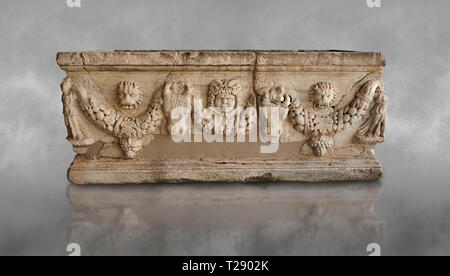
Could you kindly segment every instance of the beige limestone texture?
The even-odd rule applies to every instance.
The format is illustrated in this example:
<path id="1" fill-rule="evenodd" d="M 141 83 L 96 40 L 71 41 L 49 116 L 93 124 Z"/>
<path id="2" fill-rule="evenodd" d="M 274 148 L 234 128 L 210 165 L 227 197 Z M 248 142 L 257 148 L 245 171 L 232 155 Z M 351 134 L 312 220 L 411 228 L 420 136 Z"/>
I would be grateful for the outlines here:
<path id="1" fill-rule="evenodd" d="M 186 51 L 115 51 L 59 53 L 56 61 L 67 74 L 62 83 L 65 122 L 68 130 L 68 139 L 73 145 L 77 155 L 68 173 L 69 179 L 76 184 L 105 184 L 202 181 L 209 182 L 295 181 L 317 182 L 326 181 L 374 180 L 382 176 L 382 169 L 374 155 L 375 145 L 384 141 L 387 99 L 382 78 L 382 71 L 386 63 L 382 54 L 344 51 Z M 184 142 L 178 143 L 172 133 L 184 129 Z M 274 151 L 261 150 L 275 140 L 281 144 Z M 223 142 L 210 142 L 204 133 L 209 133 L 217 139 L 222 136 Z M 179 110 L 183 111 L 182 117 L 176 117 Z M 199 103 L 205 109 L 197 108 Z M 214 114 L 205 113 L 206 109 Z"/>

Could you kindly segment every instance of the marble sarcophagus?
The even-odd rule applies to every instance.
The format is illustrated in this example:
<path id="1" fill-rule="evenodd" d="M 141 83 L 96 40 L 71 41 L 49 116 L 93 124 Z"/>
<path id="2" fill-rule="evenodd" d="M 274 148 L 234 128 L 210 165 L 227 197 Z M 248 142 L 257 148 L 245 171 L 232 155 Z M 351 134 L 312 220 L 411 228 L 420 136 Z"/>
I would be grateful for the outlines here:
<path id="1" fill-rule="evenodd" d="M 68 174 L 70 180 L 77 184 L 103 184 L 206 181 L 211 182 L 300 181 L 309 182 L 332 181 L 374 180 L 382 176 L 382 169 L 374 154 L 375 145 L 384 141 L 387 97 L 384 91 L 382 76 L 385 60 L 381 53 L 338 51 L 249 51 L 134 51 L 66 52 L 57 54 L 57 63 L 67 74 L 61 85 L 65 121 L 68 131 L 68 138 L 77 154 Z"/>

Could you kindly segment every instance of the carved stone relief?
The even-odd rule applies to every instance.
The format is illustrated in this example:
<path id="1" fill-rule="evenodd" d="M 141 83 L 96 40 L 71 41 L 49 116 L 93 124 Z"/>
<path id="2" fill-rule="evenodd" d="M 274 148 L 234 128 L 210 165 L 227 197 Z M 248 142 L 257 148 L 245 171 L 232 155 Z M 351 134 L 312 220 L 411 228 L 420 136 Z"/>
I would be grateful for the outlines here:
<path id="1" fill-rule="evenodd" d="M 237 96 L 241 91 L 241 87 L 238 79 L 233 79 L 229 80 L 225 79 L 220 81 L 214 80 L 210 82 L 207 98 L 207 108 L 204 112 L 203 117 L 203 129 L 214 134 L 224 134 L 228 137 L 232 136 L 233 137 L 240 132 L 248 132 L 256 123 L 256 117 L 253 112 L 249 112 L 248 108 L 256 108 L 255 96 L 252 93 L 248 98 L 246 103 L 239 102 Z"/>
<path id="2" fill-rule="evenodd" d="M 162 112 L 162 100 L 160 95 L 156 93 L 153 97 L 146 111 L 140 114 L 134 116 L 126 114 L 130 111 L 134 111 L 142 101 L 142 93 L 139 87 L 135 82 L 126 81 L 118 83 L 117 96 L 118 106 L 108 105 L 102 94 L 92 81 L 86 78 L 74 80 L 68 77 L 63 81 L 62 85 L 63 93 L 77 98 L 81 109 L 86 117 L 97 127 L 119 139 L 120 146 L 127 158 L 134 158 L 144 145 L 143 137 L 153 134 L 161 126 L 164 116 Z M 70 109 L 70 105 L 64 102 L 64 109 Z"/>
<path id="3" fill-rule="evenodd" d="M 321 157 L 325 155 L 328 150 L 333 148 L 333 136 L 337 133 L 360 122 L 362 120 L 367 119 L 358 132 L 359 141 L 366 141 L 365 137 L 383 137 L 384 133 L 384 124 L 387 98 L 381 88 L 379 81 L 368 81 L 360 90 L 350 104 L 343 107 L 338 107 L 334 104 L 336 97 L 336 93 L 332 84 L 328 82 L 320 82 L 313 85 L 309 94 L 309 98 L 312 108 L 306 108 L 301 105 L 293 106 L 289 112 L 289 120 L 296 130 L 306 135 L 310 136 L 308 143 L 312 148 L 315 155 Z M 368 115 L 369 106 L 373 106 L 372 111 Z"/>
<path id="4" fill-rule="evenodd" d="M 377 87 L 375 91 L 375 95 L 373 99 L 374 105 L 370 111 L 369 117 L 361 127 L 359 128 L 357 138 L 362 142 L 384 142 L 385 123 L 386 119 L 387 107 L 388 98 L 380 87 Z"/>
<path id="5" fill-rule="evenodd" d="M 68 133 L 67 139 L 75 146 L 88 145 L 94 143 L 93 139 L 89 137 L 88 127 L 83 124 L 79 119 L 76 112 L 77 104 L 77 95 L 71 91 L 71 86 L 72 84 L 70 79 L 66 78 L 61 85 L 61 88 L 63 92 L 62 98 L 64 118 Z"/>
<path id="6" fill-rule="evenodd" d="M 98 159 L 115 158 L 110 168 L 120 165 L 120 158 L 130 161 L 149 160 L 178 162 L 184 151 L 189 152 L 191 144 L 176 153 L 174 149 L 166 148 L 169 153 L 151 156 L 151 148 L 156 138 L 164 145 L 168 145 L 170 139 L 182 129 L 189 135 L 195 135 L 199 130 L 202 137 L 209 133 L 213 136 L 222 138 L 211 141 L 194 141 L 203 143 L 222 142 L 224 136 L 240 143 L 240 135 L 247 136 L 254 130 L 259 141 L 248 141 L 263 144 L 276 140 L 284 144 L 296 144 L 296 150 L 288 150 L 284 158 L 298 162 L 321 161 L 357 158 L 373 161 L 373 164 L 361 161 L 362 166 L 367 167 L 362 178 L 375 178 L 382 173 L 372 151 L 376 144 L 384 141 L 388 97 L 385 93 L 381 74 L 385 59 L 377 53 L 317 52 L 227 52 L 199 51 L 194 53 L 180 52 L 72 53 L 68 55 L 60 54 L 58 61 L 68 75 L 61 83 L 64 118 L 68 133 L 68 140 L 76 147 L 89 148 L 100 140 L 109 151 L 104 156 L 101 152 L 93 155 Z M 274 174 L 282 174 L 277 179 L 310 179 L 303 176 L 297 178 L 289 173 L 302 174 L 301 166 L 268 172 L 264 162 L 276 160 L 280 155 L 267 156 L 261 151 L 253 164 L 261 164 L 255 179 L 275 178 Z M 152 176 L 151 181 L 159 179 L 161 172 L 151 172 L 144 167 L 145 173 L 138 172 L 137 182 L 142 182 L 146 172 Z M 225 174 L 231 177 L 226 166 L 230 161 L 215 157 L 209 157 L 211 162 L 223 161 Z M 236 158 L 240 160 L 251 146 L 236 150 Z M 92 161 L 82 160 L 86 164 L 100 167 Z M 247 175 L 232 169 L 245 179 Z M 346 173 L 336 167 L 332 167 L 334 171 Z M 205 151 L 205 156 L 212 156 L 211 151 Z M 122 168 L 118 167 L 115 175 L 122 172 Z M 332 174 L 331 179 L 342 177 Z M 198 159 L 188 159 L 192 164 Z M 79 171 L 88 170 L 80 166 Z M 84 152 L 78 151 L 81 158 Z M 218 174 L 210 172 L 211 177 Z"/>
<path id="7" fill-rule="evenodd" d="M 119 108 L 123 112 L 132 111 L 136 111 L 136 110 L 143 100 L 143 93 L 137 83 L 133 81 L 123 81 L 118 84 L 117 93 L 117 99 Z"/>
<path id="8" fill-rule="evenodd" d="M 180 118 L 176 121 L 173 120 L 172 112 L 177 109 L 181 108 L 185 109 L 180 111 L 183 111 L 187 116 L 191 116 L 193 108 L 193 97 L 191 85 L 187 83 L 182 81 L 172 81 L 170 82 L 166 82 L 163 86 L 163 103 L 165 119 L 167 120 L 166 129 L 169 136 L 172 132 L 172 127 L 181 120 L 184 118 Z M 184 128 L 188 128 L 187 124 Z"/>
<path id="9" fill-rule="evenodd" d="M 280 85 L 279 86 L 269 87 L 265 87 L 257 91 L 257 93 L 259 96 L 259 105 L 263 111 L 259 116 L 264 116 L 264 120 L 261 121 L 268 125 L 263 129 L 261 134 L 270 137 L 276 136 L 277 137 L 281 135 L 283 131 L 282 126 L 283 122 L 286 120 L 289 109 L 294 102 L 293 97 L 288 94 L 284 86 Z M 278 112 L 272 113 L 271 108 L 278 108 Z M 274 126 L 278 126 L 277 130 L 273 129 Z M 272 122 L 272 120 L 277 120 L 277 122 Z M 273 116 L 277 116 L 276 118 Z"/>
<path id="10" fill-rule="evenodd" d="M 80 100 L 80 106 L 84 113 L 95 125 L 119 138 L 120 146 L 128 158 L 134 158 L 142 148 L 144 136 L 154 134 L 165 119 L 167 133 L 171 134 L 171 129 L 174 124 L 171 114 L 172 110 L 181 107 L 187 109 L 187 114 L 192 117 L 193 103 L 193 97 L 192 90 L 186 82 L 166 82 L 162 89 L 162 95 L 156 91 L 147 110 L 141 114 L 134 116 L 128 115 L 129 112 L 135 111 L 142 102 L 143 93 L 137 83 L 132 81 L 121 81 L 117 87 L 117 108 L 109 107 L 99 93 L 95 94 L 91 92 L 81 83 L 73 84 L 71 78 L 66 78 L 62 84 L 65 120 L 68 130 L 70 139 L 74 141 L 82 141 L 88 139 L 86 129 L 80 123 L 74 112 L 76 98 Z M 258 91 L 260 107 L 280 107 L 279 119 L 281 123 L 288 117 L 295 130 L 310 137 L 308 142 L 316 156 L 321 157 L 325 155 L 328 150 L 334 148 L 333 136 L 344 129 L 352 126 L 365 119 L 358 131 L 356 138 L 363 142 L 378 142 L 384 140 L 384 135 L 387 99 L 378 81 L 369 81 L 360 90 L 350 104 L 337 109 L 335 102 L 336 96 L 335 87 L 329 82 L 319 82 L 312 85 L 309 94 L 310 108 L 303 106 L 299 101 L 288 94 L 283 86 L 264 88 Z M 240 88 L 238 80 L 225 80 L 219 81 L 213 80 L 210 84 L 207 97 L 207 107 L 213 116 L 204 119 L 203 126 L 207 131 L 216 131 L 230 135 L 235 135 L 239 129 L 243 128 L 248 131 L 249 127 L 255 123 L 255 118 L 249 116 L 245 117 L 241 116 L 243 109 L 236 111 L 237 103 L 237 98 Z M 245 107 L 255 107 L 254 97 L 251 96 Z M 268 130 L 266 134 L 270 135 L 270 118 L 267 118 Z M 96 87 L 92 82 L 89 86 Z"/>

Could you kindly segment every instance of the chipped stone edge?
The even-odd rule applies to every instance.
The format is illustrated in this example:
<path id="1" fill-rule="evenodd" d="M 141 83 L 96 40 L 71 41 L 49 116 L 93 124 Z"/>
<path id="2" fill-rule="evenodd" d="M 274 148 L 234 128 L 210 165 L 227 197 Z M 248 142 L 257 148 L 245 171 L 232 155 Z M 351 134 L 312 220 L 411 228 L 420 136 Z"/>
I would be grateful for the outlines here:
<path id="1" fill-rule="evenodd" d="M 255 50 L 223 51 L 203 50 L 187 51 L 107 51 L 85 52 L 61 52 L 57 54 L 57 62 L 59 66 L 154 66 L 252 66 L 256 64 L 258 66 L 374 66 L 383 67 L 387 64 L 384 56 L 378 52 L 323 51 L 264 51 Z"/>

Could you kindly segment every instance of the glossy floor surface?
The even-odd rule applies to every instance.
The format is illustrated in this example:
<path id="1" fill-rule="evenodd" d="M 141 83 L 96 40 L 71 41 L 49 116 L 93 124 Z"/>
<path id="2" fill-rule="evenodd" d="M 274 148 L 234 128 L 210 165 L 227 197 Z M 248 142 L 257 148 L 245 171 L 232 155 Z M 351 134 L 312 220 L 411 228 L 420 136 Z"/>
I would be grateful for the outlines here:
<path id="1" fill-rule="evenodd" d="M 0 32 L 2 39 L 0 69 L 0 255 L 67 255 L 66 248 L 69 243 L 80 243 L 82 255 L 367 255 L 368 243 L 379 243 L 382 255 L 450 255 L 450 149 L 449 145 L 450 97 L 449 43 L 450 5 L 447 0 L 425 1 L 382 1 L 382 8 L 369 8 L 364 0 L 339 1 L 330 0 L 312 1 L 234 1 L 142 1 L 81 1 L 81 8 L 68 8 L 63 1 L 32 1 L 19 0 L 3 2 L 0 12 Z M 384 169 L 384 177 L 376 183 L 260 184 L 202 184 L 82 187 L 70 185 L 65 175 L 73 156 L 70 145 L 66 140 L 59 84 L 65 75 L 54 62 L 57 51 L 112 49 L 332 49 L 383 51 L 388 63 L 384 76 L 386 92 L 390 98 L 388 115 L 387 142 L 378 146 L 376 154 Z"/>
<path id="2" fill-rule="evenodd" d="M 447 171 L 418 163 L 407 156 L 396 156 L 390 160 L 384 161 L 385 175 L 381 181 L 372 183 L 344 183 L 312 184 L 293 183 L 259 184 L 170 184 L 127 186 L 84 186 L 70 185 L 65 178 L 64 171 L 67 162 L 56 162 L 36 165 L 34 178 L 31 174 L 21 174 L 12 170 L 3 175 L 3 183 L 0 206 L 1 214 L 0 255 L 65 255 L 66 246 L 73 242 L 80 243 L 83 255 L 368 255 L 366 248 L 369 243 L 380 243 L 383 255 L 431 255 L 450 254 L 450 202 Z"/>

